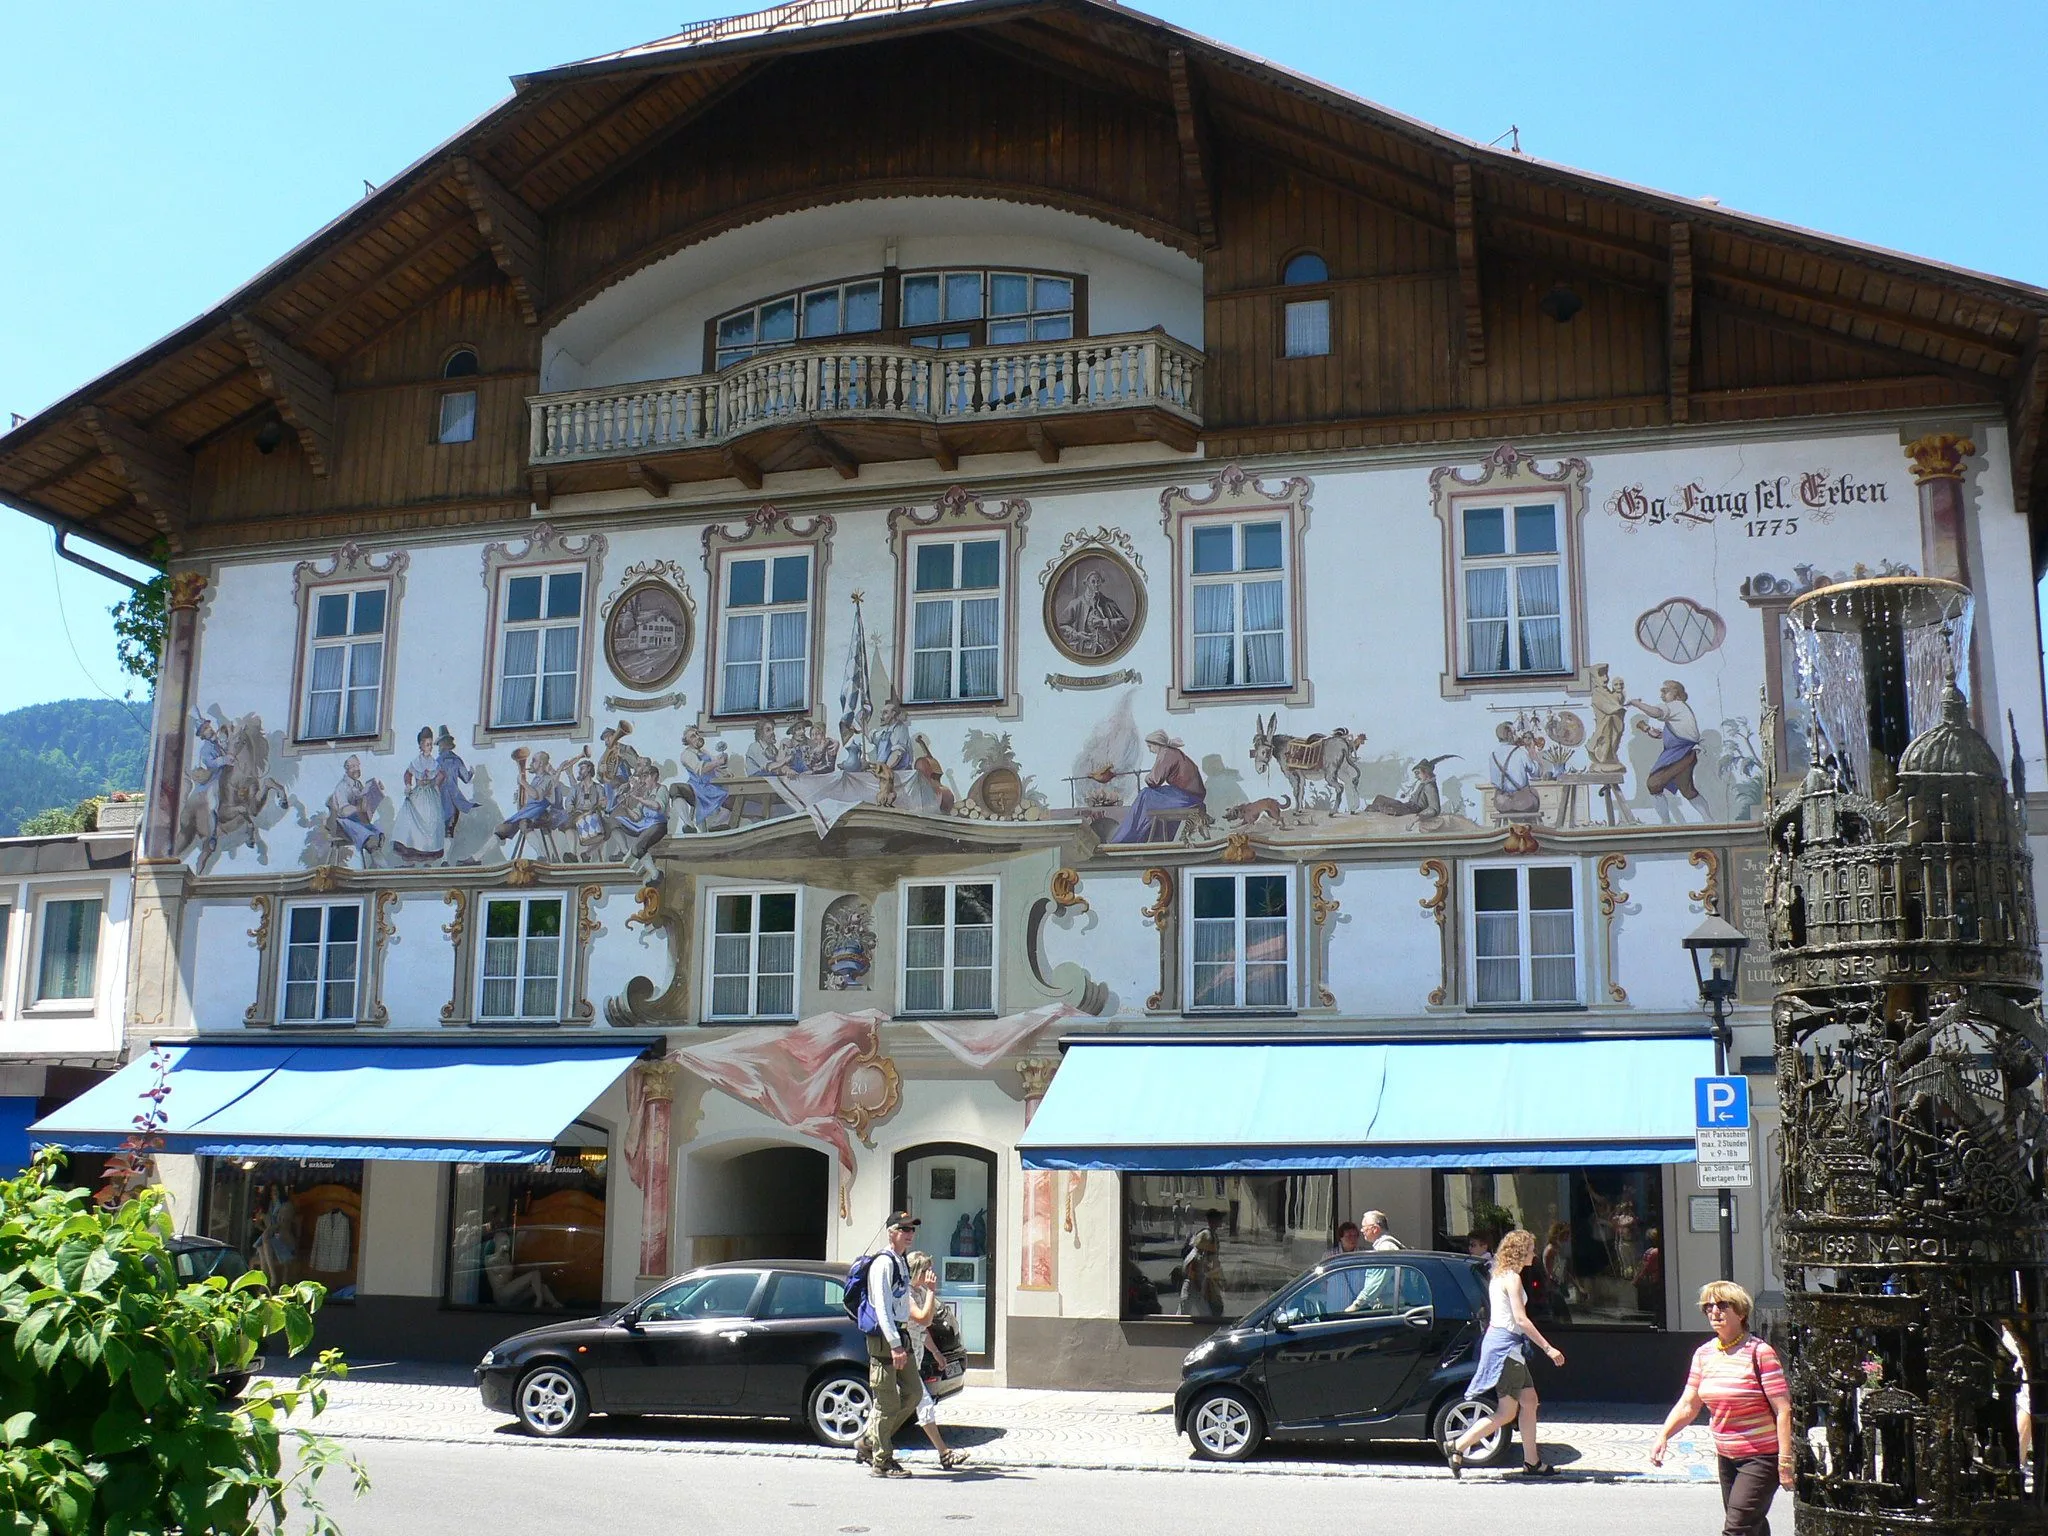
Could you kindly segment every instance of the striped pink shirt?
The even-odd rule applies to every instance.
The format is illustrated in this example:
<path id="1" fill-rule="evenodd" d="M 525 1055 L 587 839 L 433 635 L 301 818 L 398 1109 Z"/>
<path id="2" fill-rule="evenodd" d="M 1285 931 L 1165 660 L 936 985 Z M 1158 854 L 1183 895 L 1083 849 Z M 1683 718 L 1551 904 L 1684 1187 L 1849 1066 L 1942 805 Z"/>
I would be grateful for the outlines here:
<path id="1" fill-rule="evenodd" d="M 1747 1334 L 1732 1350 L 1724 1349 L 1717 1337 L 1706 1342 L 1694 1354 L 1687 1388 L 1697 1392 L 1707 1407 L 1716 1451 L 1720 1456 L 1733 1459 L 1775 1455 L 1779 1446 L 1773 1402 L 1789 1401 L 1789 1388 L 1776 1352 L 1766 1342 Z"/>

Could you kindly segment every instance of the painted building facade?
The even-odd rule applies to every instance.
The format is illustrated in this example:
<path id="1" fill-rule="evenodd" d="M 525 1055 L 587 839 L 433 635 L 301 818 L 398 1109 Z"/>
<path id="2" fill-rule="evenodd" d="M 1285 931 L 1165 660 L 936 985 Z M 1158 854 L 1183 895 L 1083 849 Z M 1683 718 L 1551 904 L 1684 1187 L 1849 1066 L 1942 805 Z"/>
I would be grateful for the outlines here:
<path id="1" fill-rule="evenodd" d="M 1575 1333 L 1585 1391 L 1613 1394 L 1612 1366 L 1677 1356 L 1717 1240 L 1682 1147 L 1705 1027 L 1681 940 L 1710 913 L 1757 924 L 1772 782 L 1823 752 L 1782 627 L 1798 593 L 1857 575 L 1918 571 L 1971 584 L 1975 628 L 1956 636 L 1980 725 L 2043 771 L 2041 678 L 2033 590 L 2041 293 L 1814 238 L 1464 144 L 1143 18 L 1086 4 L 956 5 L 840 22 L 772 12 L 546 75 L 187 332 L 0 440 L 0 494 L 62 529 L 171 555 L 127 1043 L 182 1038 L 287 1078 L 319 1061 L 568 1061 L 611 1047 L 617 1067 L 546 1136 L 363 1130 L 337 1086 L 322 1130 L 187 1128 L 162 1162 L 189 1223 L 334 1290 L 333 1335 L 388 1350 L 471 1354 L 531 1312 L 612 1303 L 689 1264 L 767 1255 L 852 1257 L 903 1204 L 922 1215 L 980 1368 L 1011 1384 L 1160 1385 L 1200 1334 L 1313 1262 L 1369 1207 L 1411 1246 L 1463 1246 L 1518 1221 L 1538 1232 L 1549 1316 Z M 1061 1061 L 1111 1040 L 1225 1053 L 1174 1090 L 1217 1130 L 1184 1146 L 1019 1153 L 1031 1116 L 1061 1109 Z M 1311 1133 L 1252 1078 L 1258 1051 L 1293 1041 L 1467 1064 L 1401 1106 L 1414 1137 L 1374 1141 L 1383 1083 L 1355 1055 L 1357 1123 Z M 1765 988 L 1746 968 L 1731 1060 L 1755 1077 L 1764 1178 L 1738 1198 L 1738 1279 L 1768 1294 L 1770 1070 Z M 825 102 L 849 131 L 825 158 L 782 139 L 790 102 Z M 907 146 L 864 127 L 894 81 L 932 96 Z M 1639 1106 L 1631 1134 L 1585 1108 Z M 1162 1082 L 1127 1083 L 1133 1122 Z"/>

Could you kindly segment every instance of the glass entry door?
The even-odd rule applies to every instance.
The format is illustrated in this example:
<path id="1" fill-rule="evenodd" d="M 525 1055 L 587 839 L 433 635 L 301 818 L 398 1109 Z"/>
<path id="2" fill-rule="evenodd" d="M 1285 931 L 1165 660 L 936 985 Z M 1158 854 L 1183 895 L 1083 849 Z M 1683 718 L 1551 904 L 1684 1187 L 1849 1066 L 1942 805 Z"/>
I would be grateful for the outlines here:
<path id="1" fill-rule="evenodd" d="M 894 1158 L 894 1205 L 921 1219 L 915 1248 L 930 1255 L 940 1278 L 940 1299 L 952 1303 L 960 1319 L 963 1345 L 971 1365 L 984 1366 L 991 1364 L 995 1298 L 998 1276 L 995 1248 L 997 1231 L 996 1168 L 994 1154 L 964 1144 L 936 1143 L 908 1149 Z"/>

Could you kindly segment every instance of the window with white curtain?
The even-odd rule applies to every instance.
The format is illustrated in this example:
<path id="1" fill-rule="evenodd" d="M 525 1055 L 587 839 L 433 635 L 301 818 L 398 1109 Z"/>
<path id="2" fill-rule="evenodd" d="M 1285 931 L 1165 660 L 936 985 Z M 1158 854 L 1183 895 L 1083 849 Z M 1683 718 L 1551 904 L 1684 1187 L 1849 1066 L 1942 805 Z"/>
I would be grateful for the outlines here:
<path id="1" fill-rule="evenodd" d="M 560 896 L 496 897 L 485 901 L 482 927 L 478 1016 L 480 1020 L 552 1022 L 559 1018 L 563 964 L 563 900 Z"/>
<path id="2" fill-rule="evenodd" d="M 39 1003 L 89 1002 L 95 995 L 98 949 L 104 903 L 101 897 L 47 897 L 40 906 L 40 933 L 36 969 L 35 1000 Z"/>
<path id="3" fill-rule="evenodd" d="M 909 702 L 922 703 L 1000 699 L 1004 688 L 1003 648 L 1005 596 L 1005 545 L 1002 535 L 965 537 L 921 537 L 912 541 L 910 553 L 911 586 Z"/>
<path id="4" fill-rule="evenodd" d="M 1458 510 L 1459 594 L 1462 612 L 1464 674 L 1468 676 L 1562 673 L 1571 669 L 1564 624 L 1565 598 L 1561 557 L 1560 510 L 1555 502 L 1519 504 L 1462 504 Z"/>
<path id="5" fill-rule="evenodd" d="M 577 718 L 581 676 L 585 571 L 581 569 L 508 573 L 502 577 L 497 702 L 493 725 L 498 728 L 569 723 Z"/>
<path id="6" fill-rule="evenodd" d="M 372 737 L 380 733 L 389 587 L 381 584 L 351 589 L 321 589 L 315 594 L 308 613 L 302 667 L 305 683 L 299 739 L 308 740 Z"/>
<path id="7" fill-rule="evenodd" d="M 796 1013 L 798 893 L 792 889 L 771 890 L 718 890 L 711 903 L 710 968 L 706 1016 L 717 1019 L 791 1019 Z"/>
<path id="8" fill-rule="evenodd" d="M 1184 526 L 1189 612 L 1187 688 L 1205 690 L 1286 686 L 1291 682 L 1288 529 L 1284 518 L 1260 517 L 1246 520 L 1190 519 Z"/>
<path id="9" fill-rule="evenodd" d="M 281 1017 L 286 1023 L 351 1022 L 356 1018 L 361 952 L 361 903 L 351 902 L 294 905 L 286 909 Z"/>
<path id="10" fill-rule="evenodd" d="M 808 707 L 812 588 L 812 554 L 807 551 L 729 557 L 724 561 L 717 713 L 740 715 L 804 710 Z"/>
<path id="11" fill-rule="evenodd" d="M 902 1009 L 910 1013 L 985 1013 L 995 1011 L 994 960 L 995 886 L 988 882 L 917 883 L 904 888 L 903 976 Z"/>
<path id="12" fill-rule="evenodd" d="M 1192 874 L 1188 882 L 1188 1009 L 1284 1009 L 1291 1005 L 1291 958 L 1290 875 L 1288 871 L 1261 870 L 1241 872 Z"/>
<path id="13" fill-rule="evenodd" d="M 1553 1005 L 1573 1005 L 1580 1001 L 1579 945 L 1574 870 L 1568 866 L 1491 866 L 1472 869 L 1470 946 L 1473 1006 Z"/>

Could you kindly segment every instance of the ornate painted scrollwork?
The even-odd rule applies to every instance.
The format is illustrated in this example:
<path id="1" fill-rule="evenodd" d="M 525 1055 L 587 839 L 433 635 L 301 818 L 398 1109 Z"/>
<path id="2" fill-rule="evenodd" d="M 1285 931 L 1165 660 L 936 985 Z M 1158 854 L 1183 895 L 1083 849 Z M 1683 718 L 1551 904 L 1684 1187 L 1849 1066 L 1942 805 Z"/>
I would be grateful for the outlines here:
<path id="1" fill-rule="evenodd" d="M 1451 961 L 1446 927 L 1452 875 L 1449 864 L 1441 858 L 1426 858 L 1420 862 L 1419 873 L 1436 881 L 1431 895 L 1419 899 L 1418 905 L 1434 919 L 1439 929 L 1441 975 L 1439 984 L 1428 996 L 1428 1006 L 1442 1007 L 1448 999 Z"/>
<path id="2" fill-rule="evenodd" d="M 882 1052 L 877 1027 L 869 1031 L 860 1051 L 850 1064 L 843 1082 L 838 1118 L 850 1128 L 863 1145 L 872 1148 L 875 1144 L 870 1134 L 873 1127 L 891 1117 L 901 1104 L 901 1075 L 894 1061 Z"/>
<path id="3" fill-rule="evenodd" d="M 1613 875 L 1628 863 L 1628 855 L 1621 852 L 1610 852 L 1601 856 L 1596 865 L 1596 878 L 1599 895 L 1600 912 L 1603 920 L 1602 941 L 1608 980 L 1609 999 L 1618 1004 L 1625 1004 L 1629 1001 L 1626 991 L 1617 981 L 1614 954 L 1614 919 L 1621 906 L 1627 899 L 1627 893 L 1613 885 Z"/>
<path id="4" fill-rule="evenodd" d="M 1086 914 L 1092 910 L 1087 900 L 1079 895 L 1080 875 L 1077 869 L 1062 867 L 1054 872 L 1050 882 L 1049 893 L 1051 900 L 1060 911 L 1065 912 L 1076 909 Z"/>
<path id="5" fill-rule="evenodd" d="M 1332 861 L 1322 861 L 1313 865 L 1309 871 L 1312 924 L 1320 929 L 1340 909 L 1341 903 L 1326 894 L 1325 882 L 1338 876 L 1340 867 Z"/>
<path id="6" fill-rule="evenodd" d="M 1164 868 L 1154 867 L 1146 870 L 1142 877 L 1143 882 L 1155 886 L 1158 893 L 1157 901 L 1151 906 L 1141 910 L 1140 916 L 1154 928 L 1164 931 L 1174 901 L 1174 889 L 1172 872 Z"/>
<path id="7" fill-rule="evenodd" d="M 1688 892 L 1688 900 L 1699 904 L 1709 915 L 1720 916 L 1720 879 L 1721 857 L 1714 849 L 1702 848 L 1691 851 L 1687 862 L 1706 871 L 1701 889 Z"/>

